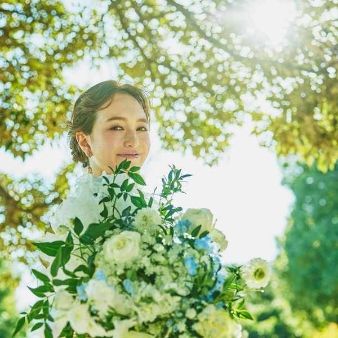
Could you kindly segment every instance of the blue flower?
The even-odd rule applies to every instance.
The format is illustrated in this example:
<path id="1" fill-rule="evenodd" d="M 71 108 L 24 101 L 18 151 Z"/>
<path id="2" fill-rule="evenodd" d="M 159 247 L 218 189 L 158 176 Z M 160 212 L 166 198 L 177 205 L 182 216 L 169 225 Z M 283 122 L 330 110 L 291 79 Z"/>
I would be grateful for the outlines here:
<path id="1" fill-rule="evenodd" d="M 183 234 L 188 232 L 188 231 L 191 226 L 191 222 L 189 220 L 185 220 L 185 219 L 177 222 L 175 226 L 175 230 L 178 234 L 179 235 L 183 235 Z"/>
<path id="2" fill-rule="evenodd" d="M 105 273 L 101 270 L 97 270 L 95 273 L 94 278 L 99 281 L 106 281 L 107 279 Z"/>
<path id="3" fill-rule="evenodd" d="M 76 289 L 80 300 L 82 301 L 86 301 L 88 299 L 85 289 L 86 291 L 87 284 L 81 284 L 80 286 L 76 286 Z"/>
<path id="4" fill-rule="evenodd" d="M 208 235 L 201 238 L 197 239 L 194 241 L 194 245 L 196 249 L 201 250 L 199 249 L 204 250 L 211 251 L 212 246 L 211 239 Z"/>
<path id="5" fill-rule="evenodd" d="M 185 267 L 187 268 L 189 275 L 195 275 L 197 272 L 197 266 L 198 266 L 194 257 L 190 256 L 188 256 L 184 258 Z"/>
<path id="6" fill-rule="evenodd" d="M 133 282 L 129 279 L 125 279 L 122 284 L 123 284 L 124 287 L 127 292 L 132 295 L 134 293 Z"/>

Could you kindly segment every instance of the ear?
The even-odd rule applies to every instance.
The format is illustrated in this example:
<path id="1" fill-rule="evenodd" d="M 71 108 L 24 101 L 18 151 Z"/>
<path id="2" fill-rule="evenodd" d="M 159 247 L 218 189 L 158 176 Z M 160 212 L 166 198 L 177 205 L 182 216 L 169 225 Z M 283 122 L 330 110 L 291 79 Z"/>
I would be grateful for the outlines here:
<path id="1" fill-rule="evenodd" d="M 79 131 L 77 132 L 76 132 L 75 136 L 79 146 L 82 150 L 87 156 L 88 157 L 92 156 L 91 144 L 90 135 L 86 135 L 84 132 L 80 131 Z"/>

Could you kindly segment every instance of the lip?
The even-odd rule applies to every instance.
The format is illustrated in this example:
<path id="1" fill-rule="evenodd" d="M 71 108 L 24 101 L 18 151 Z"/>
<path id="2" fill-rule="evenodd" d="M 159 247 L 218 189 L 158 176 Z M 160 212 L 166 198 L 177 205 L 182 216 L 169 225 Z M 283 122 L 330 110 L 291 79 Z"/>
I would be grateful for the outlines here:
<path id="1" fill-rule="evenodd" d="M 140 154 L 134 153 L 132 154 L 117 154 L 117 156 L 127 158 L 136 158 L 140 156 Z"/>

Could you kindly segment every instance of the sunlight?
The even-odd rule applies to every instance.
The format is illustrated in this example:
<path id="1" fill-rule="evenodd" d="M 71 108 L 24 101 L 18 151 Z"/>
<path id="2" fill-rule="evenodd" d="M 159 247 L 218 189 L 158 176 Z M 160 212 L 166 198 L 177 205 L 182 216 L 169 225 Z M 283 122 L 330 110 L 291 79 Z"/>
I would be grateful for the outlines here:
<path id="1" fill-rule="evenodd" d="M 296 15 L 296 7 L 294 1 L 288 0 L 257 0 L 248 6 L 247 12 L 249 20 L 249 25 L 248 32 L 261 39 L 265 39 L 266 42 L 271 45 L 276 45 L 282 43 L 289 27 Z"/>

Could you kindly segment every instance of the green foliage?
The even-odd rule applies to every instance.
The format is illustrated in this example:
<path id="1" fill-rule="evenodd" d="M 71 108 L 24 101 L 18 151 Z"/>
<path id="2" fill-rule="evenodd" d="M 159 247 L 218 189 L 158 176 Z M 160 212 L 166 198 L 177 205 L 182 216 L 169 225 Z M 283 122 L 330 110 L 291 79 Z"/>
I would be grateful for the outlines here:
<path id="1" fill-rule="evenodd" d="M 295 154 L 309 165 L 315 163 L 322 172 L 333 168 L 338 158 L 338 135 L 336 99 L 338 91 L 335 78 L 337 61 L 337 28 L 333 25 L 335 0 L 316 3 L 309 0 L 297 2 L 298 16 L 292 24 L 288 37 L 288 45 L 273 50 L 262 42 L 249 40 L 244 32 L 242 9 L 248 5 L 248 1 L 220 1 L 216 0 L 194 1 L 188 6 L 173 0 L 160 1 L 148 0 L 142 2 L 142 6 L 136 1 L 117 1 L 99 0 L 95 9 L 78 3 L 78 7 L 65 6 L 61 1 L 21 1 L 5 0 L 0 4 L 0 118 L 0 148 L 17 157 L 26 158 L 46 142 L 57 138 L 65 133 L 66 121 L 78 90 L 65 84 L 62 71 L 86 57 L 95 62 L 101 59 L 113 59 L 119 67 L 118 76 L 144 84 L 152 95 L 153 107 L 159 126 L 159 135 L 165 148 L 189 152 L 211 165 L 216 163 L 221 154 L 228 146 L 234 128 L 249 120 L 253 122 L 253 133 L 259 136 L 262 144 L 273 147 L 279 155 Z M 71 170 L 71 165 L 59 175 L 53 186 L 46 188 L 40 178 L 13 179 L 10 175 L 0 175 L 0 227 L 3 234 L 0 238 L 0 252 L 22 247 L 31 250 L 32 245 L 19 229 L 43 229 L 47 226 L 40 219 L 52 204 L 59 203 L 67 190 L 66 173 Z M 260 97 L 265 97 L 276 112 L 272 113 L 259 106 L 246 104 L 244 98 L 257 102 Z M 143 203 L 141 196 L 133 201 L 140 207 Z M 235 13 L 238 20 L 226 20 Z M 169 217 L 177 210 L 165 210 Z M 130 172 L 130 177 L 137 181 L 139 177 Z M 133 189 L 130 184 L 125 190 Z"/>
<path id="2" fill-rule="evenodd" d="M 9 254 L 20 247 L 26 250 L 33 250 L 33 246 L 31 241 L 26 234 L 38 230 L 42 231 L 47 227 L 42 217 L 49 209 L 54 204 L 61 203 L 69 188 L 69 183 L 66 174 L 74 168 L 74 164 L 70 164 L 61 169 L 54 181 L 47 186 L 42 178 L 36 177 L 27 177 L 19 179 L 12 178 L 8 175 L 4 174 L 0 175 L 0 227 L 1 231 L 0 238 L 0 251 L 4 254 Z M 25 259 L 25 256 L 19 256 L 20 259 Z"/>
<path id="3" fill-rule="evenodd" d="M 7 265 L 4 261 L 0 259 L 0 337 L 10 337 L 15 327 L 18 315 L 15 308 L 14 303 L 14 291 L 18 284 L 18 280 L 14 279 L 11 274 Z M 19 338 L 24 338 L 25 336 L 23 332 L 16 336 Z"/>
<path id="4" fill-rule="evenodd" d="M 298 167 L 301 173 L 284 181 L 295 193 L 295 203 L 290 218 L 288 227 L 281 241 L 282 250 L 277 262 L 279 273 L 285 289 L 285 294 L 295 312 L 300 311 L 306 313 L 309 321 L 318 326 L 326 325 L 330 321 L 335 322 L 338 315 L 337 311 L 338 287 L 337 283 L 338 269 L 337 265 L 338 257 L 337 245 L 338 241 L 338 216 L 337 212 L 338 208 L 337 184 L 338 180 L 338 166 L 331 172 L 324 174 L 318 171 L 315 167 L 310 168 Z"/>
<path id="5" fill-rule="evenodd" d="M 68 12 L 61 1 L 23 1 L 6 0 L 1 2 L 0 9 L 1 22 L 0 29 L 0 61 L 1 65 L 0 86 L 1 91 L 0 100 L 0 114 L 1 118 L 0 131 L 1 137 L 0 146 L 9 151 L 15 156 L 24 158 L 48 140 L 59 135 L 64 131 L 67 111 L 69 112 L 76 89 L 65 84 L 62 73 L 65 67 L 71 66 L 85 55 L 89 56 L 96 43 L 99 34 L 97 27 L 90 25 L 96 18 L 95 13 L 91 12 L 91 19 L 85 20 L 86 13 L 76 14 Z"/>

